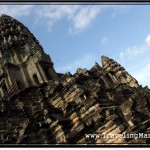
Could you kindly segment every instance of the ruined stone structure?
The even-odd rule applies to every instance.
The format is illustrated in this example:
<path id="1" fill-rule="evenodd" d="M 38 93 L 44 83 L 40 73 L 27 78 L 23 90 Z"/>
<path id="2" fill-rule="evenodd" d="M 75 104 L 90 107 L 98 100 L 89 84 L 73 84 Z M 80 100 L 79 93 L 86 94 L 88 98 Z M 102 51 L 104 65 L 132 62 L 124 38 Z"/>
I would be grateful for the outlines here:
<path id="1" fill-rule="evenodd" d="M 135 78 L 134 78 L 119 64 L 113 60 L 105 56 L 102 56 L 102 67 L 97 63 L 89 70 L 79 68 L 74 75 L 68 72 L 64 74 L 60 74 L 56 73 L 53 67 L 53 64 L 49 56 L 45 54 L 39 43 L 26 27 L 16 20 L 6 15 L 2 15 L 0 18 L 0 74 L 0 143 L 3 144 L 124 144 L 150 144 L 150 88 L 140 86 Z M 126 135 L 126 138 L 114 138 L 110 137 L 104 138 L 99 138 L 95 135 L 105 134 L 110 135 L 119 134 Z M 140 134 L 139 139 L 133 136 Z M 94 138 L 90 136 L 93 134 Z"/>
<path id="2" fill-rule="evenodd" d="M 56 73 L 53 67 L 53 64 L 50 58 L 47 54 L 45 54 L 42 48 L 39 44 L 39 43 L 26 27 L 22 24 L 16 20 L 8 16 L 4 15 L 2 15 L 0 19 L 0 44 L 1 42 L 0 49 L 0 69 L 1 77 L 0 81 L 1 87 L 1 98 L 7 99 L 5 98 L 9 96 L 14 94 L 12 92 L 14 89 L 16 94 L 18 92 L 21 90 L 24 90 L 25 88 L 44 83 L 52 79 L 56 79 L 58 78 Z M 15 87 L 19 88 L 16 91 L 15 89 L 17 88 Z"/>

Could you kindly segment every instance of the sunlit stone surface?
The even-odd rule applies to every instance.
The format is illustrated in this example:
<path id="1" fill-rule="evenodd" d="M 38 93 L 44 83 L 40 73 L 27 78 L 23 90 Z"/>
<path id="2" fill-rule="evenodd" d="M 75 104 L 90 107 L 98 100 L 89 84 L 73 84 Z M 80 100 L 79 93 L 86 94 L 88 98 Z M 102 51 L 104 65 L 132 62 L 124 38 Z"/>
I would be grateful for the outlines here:
<path id="1" fill-rule="evenodd" d="M 130 75 L 122 66 L 115 61 L 105 56 L 102 56 L 102 67 L 97 63 L 89 70 L 79 68 L 74 75 L 68 72 L 64 74 L 57 73 L 53 67 L 53 63 L 49 55 L 45 54 L 42 47 L 36 39 L 24 25 L 7 15 L 2 15 L 0 18 L 0 102 L 0 144 L 7 144 L 75 144 L 123 144 L 150 143 L 150 138 L 142 138 L 150 133 L 150 90 L 146 87 L 140 86 L 135 78 Z M 103 134 L 108 135 L 120 134 L 129 135 L 125 138 L 98 138 L 86 137 L 87 134 L 95 134 L 99 135 Z M 132 137 L 128 136 L 132 134 L 138 134 L 141 133 L 140 138 Z"/>

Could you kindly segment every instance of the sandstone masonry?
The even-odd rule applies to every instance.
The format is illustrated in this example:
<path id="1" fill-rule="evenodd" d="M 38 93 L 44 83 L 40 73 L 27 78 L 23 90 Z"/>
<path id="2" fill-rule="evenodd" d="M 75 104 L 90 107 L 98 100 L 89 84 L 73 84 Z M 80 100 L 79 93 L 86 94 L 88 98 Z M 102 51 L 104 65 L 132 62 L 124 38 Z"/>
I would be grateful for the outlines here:
<path id="1" fill-rule="evenodd" d="M 102 56 L 102 67 L 97 63 L 89 70 L 79 68 L 73 76 L 70 72 L 63 74 L 57 73 L 53 67 L 53 63 L 48 55 L 45 54 L 42 47 L 32 33 L 21 23 L 11 17 L 3 14 L 0 18 L 0 143 L 3 144 L 124 144 L 150 144 L 150 139 L 148 138 L 93 138 L 86 138 L 85 134 L 136 134 L 141 133 L 150 134 L 150 88 L 140 86 L 137 80 L 133 77 L 119 64 L 115 61 L 105 56 Z"/>

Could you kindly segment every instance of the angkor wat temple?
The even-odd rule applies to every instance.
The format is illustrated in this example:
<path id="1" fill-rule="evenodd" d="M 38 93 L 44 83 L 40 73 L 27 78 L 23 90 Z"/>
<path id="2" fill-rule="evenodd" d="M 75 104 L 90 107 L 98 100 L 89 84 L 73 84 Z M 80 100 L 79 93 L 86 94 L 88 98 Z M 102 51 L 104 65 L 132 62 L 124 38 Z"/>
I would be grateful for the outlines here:
<path id="1" fill-rule="evenodd" d="M 9 16 L 5 15 L 1 15 L 0 18 L 0 143 L 3 144 L 121 144 L 125 145 L 132 144 L 150 144 L 150 89 L 147 87 L 142 87 L 135 78 L 130 75 L 122 66 L 115 61 L 105 56 L 101 56 L 102 62 L 102 67 L 97 63 L 89 70 L 79 68 L 73 76 L 70 72 L 64 73 L 66 74 L 57 73 L 53 67 L 53 63 L 49 55 L 45 54 L 42 47 L 32 33 L 23 24 Z M 119 137 L 115 138 L 98 138 L 94 135 L 101 135 L 106 134 L 112 135 L 117 134 L 132 135 L 136 135 L 140 134 L 140 137 L 132 136 L 124 138 Z"/>

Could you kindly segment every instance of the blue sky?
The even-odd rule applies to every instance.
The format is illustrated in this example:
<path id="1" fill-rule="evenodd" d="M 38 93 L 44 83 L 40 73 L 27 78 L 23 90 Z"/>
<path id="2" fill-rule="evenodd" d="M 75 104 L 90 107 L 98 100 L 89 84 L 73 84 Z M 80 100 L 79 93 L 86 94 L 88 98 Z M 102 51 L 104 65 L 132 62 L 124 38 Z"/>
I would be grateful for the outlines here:
<path id="1" fill-rule="evenodd" d="M 0 14 L 6 14 L 11 16 L 15 18 L 24 24 L 35 36 L 43 47 L 46 53 L 50 55 L 54 64 L 56 71 L 64 73 L 69 71 L 73 74 L 75 73 L 77 68 L 85 68 L 90 69 L 97 61 L 101 66 L 101 56 L 105 55 L 117 61 L 132 75 L 138 80 L 139 84 L 144 85 L 142 86 L 148 85 L 150 88 L 150 5 L 0 5 Z"/>

